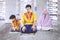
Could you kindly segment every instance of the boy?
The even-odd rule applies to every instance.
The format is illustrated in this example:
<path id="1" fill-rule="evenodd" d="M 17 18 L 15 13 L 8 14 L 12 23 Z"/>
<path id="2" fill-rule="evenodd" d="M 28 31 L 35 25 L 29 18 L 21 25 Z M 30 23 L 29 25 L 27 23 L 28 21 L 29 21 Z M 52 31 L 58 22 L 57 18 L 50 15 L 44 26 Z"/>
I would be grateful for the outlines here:
<path id="1" fill-rule="evenodd" d="M 17 19 L 16 19 L 15 15 L 11 15 L 10 18 L 12 21 L 11 25 L 12 23 L 12 27 L 11 32 L 16 32 L 14 31 L 19 32 L 20 30 L 20 21 Z"/>
<path id="2" fill-rule="evenodd" d="M 37 22 L 36 18 L 36 14 L 31 11 L 31 5 L 27 4 L 29 5 L 26 5 L 27 12 L 22 15 L 22 17 L 23 27 L 21 28 L 21 32 L 24 33 L 35 33 L 37 31 L 36 26 L 36 20 Z"/>

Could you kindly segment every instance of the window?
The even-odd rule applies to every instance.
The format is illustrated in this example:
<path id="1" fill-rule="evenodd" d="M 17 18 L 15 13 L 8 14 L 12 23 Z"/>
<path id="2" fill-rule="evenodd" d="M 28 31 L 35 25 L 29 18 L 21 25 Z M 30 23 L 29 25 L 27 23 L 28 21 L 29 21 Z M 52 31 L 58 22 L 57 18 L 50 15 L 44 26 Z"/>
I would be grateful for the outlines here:
<path id="1" fill-rule="evenodd" d="M 53 25 L 57 25 L 57 20 L 58 10 L 57 5 L 58 7 L 57 0 L 48 0 L 47 6 L 48 4 L 47 8 L 48 6 L 49 15 L 50 13 L 50 18 L 52 19 L 52 23 Z"/>
<path id="2" fill-rule="evenodd" d="M 4 20 L 5 18 L 5 2 L 2 0 L 0 0 L 0 20 Z"/>

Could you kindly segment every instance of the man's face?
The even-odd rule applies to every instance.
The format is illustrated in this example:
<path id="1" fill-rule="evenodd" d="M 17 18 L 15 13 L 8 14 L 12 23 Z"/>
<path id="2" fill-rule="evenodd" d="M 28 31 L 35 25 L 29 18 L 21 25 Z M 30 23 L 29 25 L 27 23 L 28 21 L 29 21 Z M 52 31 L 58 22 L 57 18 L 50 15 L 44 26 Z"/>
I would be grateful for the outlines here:
<path id="1" fill-rule="evenodd" d="M 27 12 L 30 12 L 31 8 L 29 7 L 26 8 Z"/>

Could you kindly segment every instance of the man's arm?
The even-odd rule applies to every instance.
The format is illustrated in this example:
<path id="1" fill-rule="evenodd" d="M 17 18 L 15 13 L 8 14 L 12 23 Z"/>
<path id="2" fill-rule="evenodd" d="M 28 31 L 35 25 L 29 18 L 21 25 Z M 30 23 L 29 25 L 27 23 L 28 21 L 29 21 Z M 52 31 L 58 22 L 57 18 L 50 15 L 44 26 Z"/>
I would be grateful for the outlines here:
<path id="1" fill-rule="evenodd" d="M 25 24 L 24 21 L 24 14 L 23 14 L 21 19 L 22 25 L 23 28 Z"/>
<path id="2" fill-rule="evenodd" d="M 36 14 L 33 14 L 34 18 L 34 21 L 33 26 L 36 26 L 37 19 L 36 18 Z"/>

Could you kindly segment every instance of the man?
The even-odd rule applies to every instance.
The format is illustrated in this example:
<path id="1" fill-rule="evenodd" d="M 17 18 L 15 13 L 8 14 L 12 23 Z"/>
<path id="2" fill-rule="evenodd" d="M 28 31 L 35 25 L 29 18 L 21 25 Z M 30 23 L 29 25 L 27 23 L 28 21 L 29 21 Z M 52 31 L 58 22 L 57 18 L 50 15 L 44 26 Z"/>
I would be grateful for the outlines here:
<path id="1" fill-rule="evenodd" d="M 36 26 L 36 20 L 37 22 L 36 18 L 36 14 L 31 11 L 31 5 L 27 4 L 29 5 L 26 5 L 26 8 L 27 12 L 25 12 L 22 16 L 23 27 L 21 28 L 21 32 L 24 33 L 35 33 L 37 31 Z"/>

